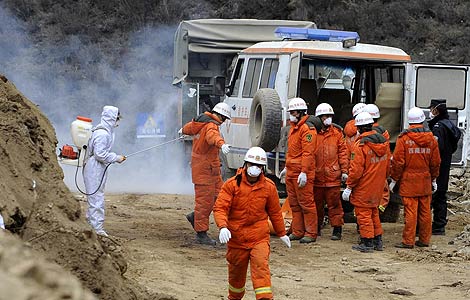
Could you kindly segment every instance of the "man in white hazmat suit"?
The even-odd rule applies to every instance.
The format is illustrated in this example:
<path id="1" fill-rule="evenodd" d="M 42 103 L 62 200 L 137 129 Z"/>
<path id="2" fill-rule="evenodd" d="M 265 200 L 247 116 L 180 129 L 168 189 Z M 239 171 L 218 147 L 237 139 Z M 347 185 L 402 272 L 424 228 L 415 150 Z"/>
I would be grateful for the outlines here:
<path id="1" fill-rule="evenodd" d="M 88 143 L 87 150 L 87 160 L 84 166 L 83 175 L 87 194 L 93 194 L 87 196 L 88 200 L 88 209 L 86 215 L 87 220 L 95 230 L 97 234 L 107 236 L 107 234 L 103 227 L 105 212 L 104 192 L 107 176 L 104 171 L 108 165 L 116 162 L 121 163 L 127 158 L 110 151 L 114 143 L 114 128 L 119 125 L 120 116 L 118 108 L 113 106 L 104 106 L 100 124 L 92 129 L 92 135 Z"/>

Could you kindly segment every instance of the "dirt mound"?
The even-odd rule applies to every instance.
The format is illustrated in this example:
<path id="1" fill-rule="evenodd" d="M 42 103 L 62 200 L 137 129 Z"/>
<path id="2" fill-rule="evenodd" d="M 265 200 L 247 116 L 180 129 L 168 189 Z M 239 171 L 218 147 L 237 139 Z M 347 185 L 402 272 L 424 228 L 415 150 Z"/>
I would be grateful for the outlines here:
<path id="1" fill-rule="evenodd" d="M 151 295 L 137 283 L 123 277 L 127 267 L 126 262 L 122 257 L 120 248 L 114 240 L 98 238 L 88 225 L 82 213 L 78 202 L 63 183 L 63 173 L 57 162 L 55 150 L 57 141 L 53 127 L 37 106 L 20 94 L 13 84 L 0 75 L 0 156 L 0 172 L 2 176 L 0 183 L 0 212 L 3 216 L 6 228 L 12 232 L 16 233 L 35 250 L 45 256 L 48 260 L 53 261 L 62 266 L 80 279 L 86 287 L 101 299 L 159 299 L 159 295 Z"/>
<path id="2" fill-rule="evenodd" d="M 0 299 L 44 299 L 53 300 L 57 299 L 84 300 L 92 300 L 97 298 L 92 293 L 83 288 L 82 284 L 73 276 L 55 264 L 48 262 L 42 258 L 38 258 L 38 254 L 24 245 L 19 239 L 3 231 L 0 231 L 0 251 L 1 255 L 0 260 Z"/>

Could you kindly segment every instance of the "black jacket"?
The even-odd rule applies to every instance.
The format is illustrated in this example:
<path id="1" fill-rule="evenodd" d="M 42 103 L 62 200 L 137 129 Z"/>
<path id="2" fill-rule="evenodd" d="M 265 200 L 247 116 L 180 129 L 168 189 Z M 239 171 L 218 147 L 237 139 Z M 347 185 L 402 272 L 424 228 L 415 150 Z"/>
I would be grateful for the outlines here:
<path id="1" fill-rule="evenodd" d="M 438 138 L 438 143 L 441 160 L 440 171 L 439 176 L 437 179 L 438 191 L 447 191 L 448 187 L 450 168 L 452 159 L 454 138 L 451 132 L 445 124 L 446 122 L 450 122 L 449 117 L 447 113 L 440 113 L 439 115 L 429 121 L 429 127 L 434 135 Z"/>

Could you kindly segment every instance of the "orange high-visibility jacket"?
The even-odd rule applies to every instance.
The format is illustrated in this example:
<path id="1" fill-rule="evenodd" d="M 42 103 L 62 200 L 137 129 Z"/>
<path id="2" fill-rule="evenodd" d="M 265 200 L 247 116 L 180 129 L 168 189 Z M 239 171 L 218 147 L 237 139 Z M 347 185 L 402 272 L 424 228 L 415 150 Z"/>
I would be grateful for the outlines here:
<path id="1" fill-rule="evenodd" d="M 378 207 L 380 201 L 383 197 L 384 183 L 390 172 L 390 152 L 389 143 L 383 136 L 374 131 L 363 132 L 352 148 L 349 172 L 349 176 L 346 183 L 352 190 L 351 198 L 351 202 L 354 206 L 365 207 Z"/>
<path id="2" fill-rule="evenodd" d="M 439 151 L 438 144 L 431 131 L 426 130 L 421 124 L 410 125 L 409 129 L 402 132 L 398 138 L 393 155 L 391 175 L 391 178 L 399 183 L 399 195 L 407 197 L 418 197 L 432 194 L 432 189 L 431 182 L 438 177 L 440 164 L 441 161 Z"/>
<path id="3" fill-rule="evenodd" d="M 348 170 L 349 158 L 342 130 L 334 125 L 326 127 L 328 128 L 317 133 L 317 149 L 315 155 L 315 162 L 316 168 L 314 185 L 320 187 L 329 187 L 340 186 L 341 182 L 341 174 L 347 174 Z"/>
<path id="4" fill-rule="evenodd" d="M 194 136 L 192 148 L 192 158 L 191 162 L 192 172 L 192 182 L 195 184 L 207 184 L 213 181 L 213 177 L 220 176 L 220 167 L 219 150 L 225 142 L 221 136 L 219 130 L 219 126 L 222 122 L 217 116 L 209 112 L 205 112 L 183 126 L 182 133 L 185 134 Z"/>
<path id="5" fill-rule="evenodd" d="M 291 127 L 288 136 L 288 146 L 286 158 L 286 165 L 287 171 L 286 178 L 294 179 L 298 177 L 299 173 L 303 172 L 306 173 L 308 178 L 313 178 L 315 174 L 315 157 L 317 132 L 314 126 L 307 125 L 306 122 L 309 116 L 305 115 L 299 122 L 295 123 L 291 122 Z"/>
<path id="6" fill-rule="evenodd" d="M 349 121 L 348 121 L 345 126 L 343 130 L 344 132 L 346 144 L 347 147 L 349 152 L 350 153 L 353 146 L 359 135 L 357 131 L 357 127 L 355 125 L 355 120 L 353 119 Z"/>
<path id="7" fill-rule="evenodd" d="M 243 248 L 249 249 L 261 241 L 269 241 L 270 237 L 270 231 L 268 221 L 268 215 L 276 233 L 279 237 L 286 235 L 286 232 L 277 191 L 275 184 L 268 178 L 261 174 L 257 182 L 253 184 L 249 183 L 246 177 L 246 173 L 244 168 L 239 168 L 235 176 L 226 181 L 222 187 L 217 199 L 213 210 L 215 222 L 219 228 L 226 228 L 230 230 L 232 236 L 228 243 L 228 247 Z"/>

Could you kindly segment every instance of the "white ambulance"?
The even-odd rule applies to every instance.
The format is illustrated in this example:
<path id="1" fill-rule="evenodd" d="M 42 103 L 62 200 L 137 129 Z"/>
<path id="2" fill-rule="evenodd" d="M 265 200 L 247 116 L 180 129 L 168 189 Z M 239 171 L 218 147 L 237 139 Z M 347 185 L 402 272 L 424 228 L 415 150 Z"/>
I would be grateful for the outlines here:
<path id="1" fill-rule="evenodd" d="M 423 108 L 427 113 L 431 99 L 447 99 L 447 106 L 452 120 L 465 133 L 467 129 L 469 90 L 469 66 L 453 65 L 412 63 L 410 56 L 401 49 L 384 46 L 359 43 L 359 34 L 352 32 L 337 31 L 305 28 L 287 28 L 279 27 L 275 32 L 283 41 L 261 42 L 247 48 L 239 53 L 224 101 L 232 108 L 232 119 L 221 128 L 225 141 L 232 146 L 232 150 L 223 161 L 223 168 L 227 176 L 243 164 L 244 155 L 251 146 L 262 146 L 268 153 L 268 174 L 277 176 L 284 166 L 288 120 L 287 105 L 290 98 L 301 97 L 308 103 L 308 114 L 313 114 L 317 105 L 323 102 L 329 103 L 335 110 L 334 122 L 342 126 L 352 118 L 351 109 L 357 102 L 374 103 L 380 108 L 381 113 L 380 124 L 390 132 L 392 148 L 398 135 L 407 125 L 406 112 L 411 108 L 417 106 Z M 464 134 L 457 151 L 454 155 L 453 162 L 456 166 L 466 166 L 469 137 Z"/>

